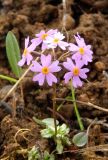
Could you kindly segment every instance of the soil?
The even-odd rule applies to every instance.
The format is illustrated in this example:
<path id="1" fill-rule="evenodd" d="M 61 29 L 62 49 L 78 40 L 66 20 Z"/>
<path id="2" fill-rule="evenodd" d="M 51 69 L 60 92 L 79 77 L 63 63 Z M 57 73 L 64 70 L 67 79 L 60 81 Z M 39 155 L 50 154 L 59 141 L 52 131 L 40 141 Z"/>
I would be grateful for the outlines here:
<path id="1" fill-rule="evenodd" d="M 52 98 L 53 90 L 47 87 L 41 88 L 35 83 L 33 83 L 31 79 L 32 76 L 30 72 L 23 80 L 23 89 L 24 97 L 21 96 L 20 86 L 15 90 L 13 94 L 6 99 L 6 102 L 2 102 L 3 98 L 13 85 L 4 80 L 0 79 L 0 154 L 0 160 L 27 160 L 28 149 L 30 149 L 34 146 L 39 147 L 42 152 L 46 150 L 53 151 L 54 147 L 53 141 L 43 139 L 40 135 L 41 126 L 40 126 L 33 121 L 32 117 L 35 116 L 40 119 L 43 119 L 48 117 L 52 117 Z M 90 71 L 88 75 L 88 82 L 84 83 L 83 87 L 76 90 L 76 99 L 85 102 L 90 102 L 103 108 L 108 109 L 108 0 L 66 0 L 67 4 L 66 23 L 65 27 L 69 36 L 70 42 L 74 42 L 73 35 L 79 32 L 85 39 L 87 43 L 92 45 L 94 54 L 93 57 L 93 62 L 89 66 Z M 10 68 L 6 57 L 5 42 L 6 35 L 10 30 L 14 32 L 19 42 L 21 49 L 23 49 L 24 42 L 24 38 L 28 36 L 32 37 L 42 29 L 59 28 L 57 29 L 62 30 L 63 21 L 62 23 L 63 9 L 62 0 L 13 0 L 0 0 L 0 74 L 7 75 L 15 77 Z M 73 144 L 69 147 L 65 147 L 63 155 L 56 154 L 56 160 L 108 160 L 108 144 L 107 146 L 108 138 L 108 112 L 100 110 L 86 104 L 82 104 L 78 103 L 79 110 L 86 130 L 92 122 L 89 133 L 89 141 L 87 146 L 82 149 L 80 149 Z M 70 127 L 71 131 L 69 136 L 71 137 L 80 131 L 74 112 L 73 105 L 71 102 L 64 102 L 57 117 L 60 123 L 66 122 Z M 64 98 L 70 94 L 70 91 L 66 85 L 65 86 L 62 80 L 58 86 L 57 97 L 60 98 Z M 58 100 L 57 105 L 62 104 Z M 97 121 L 93 123 L 93 122 L 96 117 Z M 88 152 L 87 147 L 91 147 Z"/>

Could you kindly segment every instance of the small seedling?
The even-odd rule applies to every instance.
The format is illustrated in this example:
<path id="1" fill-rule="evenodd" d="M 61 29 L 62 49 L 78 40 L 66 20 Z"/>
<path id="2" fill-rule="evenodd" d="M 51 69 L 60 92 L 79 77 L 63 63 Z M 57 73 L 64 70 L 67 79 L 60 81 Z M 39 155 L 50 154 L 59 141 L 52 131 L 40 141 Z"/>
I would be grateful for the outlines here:
<path id="1" fill-rule="evenodd" d="M 39 121 L 35 120 L 35 118 L 33 119 L 37 122 L 40 122 L 38 123 L 43 125 L 41 126 L 45 125 L 43 126 L 46 128 L 41 130 L 41 136 L 44 138 L 48 138 L 46 139 L 52 138 L 54 141 L 56 145 L 56 149 L 59 154 L 61 154 L 63 151 L 65 145 L 70 145 L 71 143 L 69 140 L 68 135 L 70 130 L 67 126 L 66 124 L 59 125 L 59 123 L 56 119 L 57 131 L 56 136 L 55 138 L 55 134 L 54 119 L 52 118 L 48 118 L 41 121 L 41 124 L 39 119 Z"/>
<path id="2" fill-rule="evenodd" d="M 28 160 L 40 160 L 41 156 L 39 150 L 39 148 L 36 148 L 34 145 L 32 148 L 28 153 Z"/>
<path id="3" fill-rule="evenodd" d="M 44 153 L 41 152 L 37 146 L 37 149 L 34 145 L 32 148 L 28 153 L 28 160 L 55 160 L 55 158 L 53 154 L 49 154 L 49 152 L 48 151 L 44 151 Z"/>

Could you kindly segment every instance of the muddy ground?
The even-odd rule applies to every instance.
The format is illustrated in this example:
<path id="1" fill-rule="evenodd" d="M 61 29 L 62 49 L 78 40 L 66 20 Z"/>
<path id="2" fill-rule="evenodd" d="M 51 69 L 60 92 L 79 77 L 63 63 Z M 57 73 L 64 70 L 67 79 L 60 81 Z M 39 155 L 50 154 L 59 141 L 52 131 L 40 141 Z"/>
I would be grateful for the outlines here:
<path id="1" fill-rule="evenodd" d="M 34 116 L 40 119 L 52 116 L 52 89 L 50 88 L 42 89 L 36 84 L 32 82 L 30 72 L 23 81 L 24 97 L 24 102 L 21 95 L 20 85 L 11 96 L 6 99 L 6 104 L 0 103 L 0 160 L 27 160 L 27 149 L 30 149 L 34 145 L 40 147 L 41 151 L 48 150 L 51 152 L 54 148 L 53 142 L 41 138 L 40 133 L 41 127 L 34 122 L 32 118 Z M 67 13 L 66 28 L 70 42 L 74 42 L 73 35 L 78 32 L 85 38 L 87 43 L 92 45 L 94 54 L 93 57 L 93 62 L 89 65 L 90 71 L 88 75 L 88 82 L 85 82 L 82 88 L 76 90 L 76 99 L 85 102 L 90 102 L 103 108 L 108 109 L 108 0 L 67 0 Z M 42 29 L 57 28 L 62 31 L 63 22 L 62 24 L 63 8 L 62 1 L 60 0 L 0 0 L 0 74 L 8 75 L 14 77 L 15 77 L 10 68 L 6 57 L 5 44 L 6 33 L 10 30 L 14 32 L 19 42 L 21 49 L 24 47 L 24 38 L 28 35 L 32 37 Z M 80 113 L 86 129 L 96 117 L 98 120 L 94 123 L 93 123 L 90 129 L 88 147 L 91 146 L 92 150 L 86 152 L 86 147 L 82 150 L 78 150 L 78 148 L 73 145 L 64 149 L 66 151 L 61 155 L 56 155 L 56 160 L 108 160 L 108 148 L 107 144 L 108 140 L 108 111 L 104 111 L 94 108 L 94 106 L 89 106 L 85 104 L 78 104 Z M 69 136 L 71 137 L 80 130 L 79 129 L 74 112 L 72 103 L 65 102 L 62 107 L 58 116 L 60 122 L 66 121 L 70 127 L 71 131 Z M 1 101 L 12 86 L 12 84 L 4 80 L 0 80 L 0 97 Z M 70 94 L 68 87 L 64 85 L 62 79 L 61 82 L 58 86 L 57 97 L 64 98 Z M 62 102 L 56 102 L 59 104 Z M 16 107 L 16 113 L 14 112 Z M 11 109 L 8 107 L 11 106 Z"/>

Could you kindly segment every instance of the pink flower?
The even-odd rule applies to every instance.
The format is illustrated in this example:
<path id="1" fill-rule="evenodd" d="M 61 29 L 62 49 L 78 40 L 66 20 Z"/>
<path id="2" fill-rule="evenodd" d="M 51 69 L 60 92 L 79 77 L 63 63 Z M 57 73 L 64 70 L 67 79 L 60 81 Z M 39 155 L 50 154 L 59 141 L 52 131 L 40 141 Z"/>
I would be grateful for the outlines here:
<path id="1" fill-rule="evenodd" d="M 25 40 L 25 47 L 24 51 L 22 55 L 22 58 L 18 63 L 19 66 L 23 66 L 27 61 L 27 65 L 30 65 L 30 61 L 31 62 L 33 58 L 31 54 L 31 52 L 35 50 L 35 44 L 33 43 L 29 46 L 28 47 L 29 43 L 29 38 L 28 36 Z"/>
<path id="2" fill-rule="evenodd" d="M 82 60 L 82 62 L 86 65 L 89 63 L 87 62 L 91 62 L 93 57 L 92 56 L 93 53 L 91 49 L 91 45 L 86 45 L 84 39 L 82 38 L 77 34 L 77 36 L 74 36 L 76 40 L 77 44 L 78 45 L 76 45 L 72 43 L 70 43 L 70 45 L 69 50 L 73 52 L 73 54 L 72 59 L 77 60 L 77 59 Z"/>
<path id="3" fill-rule="evenodd" d="M 55 33 L 52 37 L 47 37 L 45 41 L 48 45 L 48 48 L 56 48 L 58 45 L 62 50 L 66 50 L 66 48 L 68 45 L 68 43 L 63 41 L 63 39 L 66 37 L 64 35 L 59 32 Z"/>
<path id="4" fill-rule="evenodd" d="M 37 61 L 33 61 L 33 66 L 31 67 L 31 71 L 36 72 L 38 73 L 33 77 L 33 81 L 38 81 L 40 86 L 44 84 L 45 80 L 46 80 L 49 86 L 52 86 L 53 81 L 55 83 L 57 83 L 57 78 L 52 74 L 55 72 L 59 72 L 61 69 L 62 68 L 58 66 L 59 62 L 58 60 L 54 61 L 51 63 L 51 55 L 49 54 L 46 56 L 42 54 L 41 57 L 41 66 Z"/>
<path id="5" fill-rule="evenodd" d="M 86 73 L 90 70 L 86 68 L 82 68 L 83 64 L 82 61 L 78 60 L 77 60 L 75 64 L 73 63 L 72 59 L 68 58 L 67 57 L 67 62 L 64 62 L 63 65 L 69 72 L 64 75 L 65 83 L 66 83 L 70 82 L 68 81 L 72 79 L 72 83 L 75 88 L 79 87 L 77 86 L 82 86 L 82 82 L 81 79 L 86 79 L 87 77 Z"/>
<path id="6" fill-rule="evenodd" d="M 46 32 L 43 30 L 39 32 L 41 33 L 37 34 L 36 33 L 36 38 L 35 38 L 30 41 L 35 42 L 36 47 L 37 46 L 41 44 L 42 42 L 42 46 L 41 49 L 43 50 L 47 49 L 47 44 L 45 42 L 46 38 L 53 35 L 53 34 L 57 32 L 57 30 L 52 30 L 54 29 L 49 30 L 48 32 Z"/>

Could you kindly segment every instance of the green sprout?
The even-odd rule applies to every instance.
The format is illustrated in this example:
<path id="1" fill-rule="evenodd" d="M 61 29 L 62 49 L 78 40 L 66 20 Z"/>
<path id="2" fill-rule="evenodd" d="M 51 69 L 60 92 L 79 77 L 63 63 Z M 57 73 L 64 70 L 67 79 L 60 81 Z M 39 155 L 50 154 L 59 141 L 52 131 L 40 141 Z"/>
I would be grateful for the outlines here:
<path id="1" fill-rule="evenodd" d="M 40 160 L 41 156 L 39 152 L 39 149 L 34 146 L 33 147 L 28 153 L 28 160 Z"/>
<path id="2" fill-rule="evenodd" d="M 55 160 L 55 158 L 53 154 L 49 154 L 49 152 L 48 151 L 44 151 L 44 156 L 43 160 Z"/>
<path id="3" fill-rule="evenodd" d="M 33 146 L 32 148 L 28 153 L 28 160 L 55 160 L 55 158 L 53 154 L 49 154 L 49 152 L 48 151 L 44 151 L 44 153 L 42 153 L 38 147 Z"/>
<path id="4" fill-rule="evenodd" d="M 46 128 L 41 130 L 41 136 L 44 138 L 53 138 L 55 143 L 56 143 L 56 150 L 59 154 L 63 153 L 64 145 L 69 145 L 72 143 L 69 141 L 68 134 L 70 130 L 66 124 L 59 125 L 59 123 L 57 120 L 57 133 L 55 138 L 55 134 L 54 119 L 52 118 L 48 118 L 43 120 L 42 119 L 42 123 L 44 123 L 46 127 Z"/>

